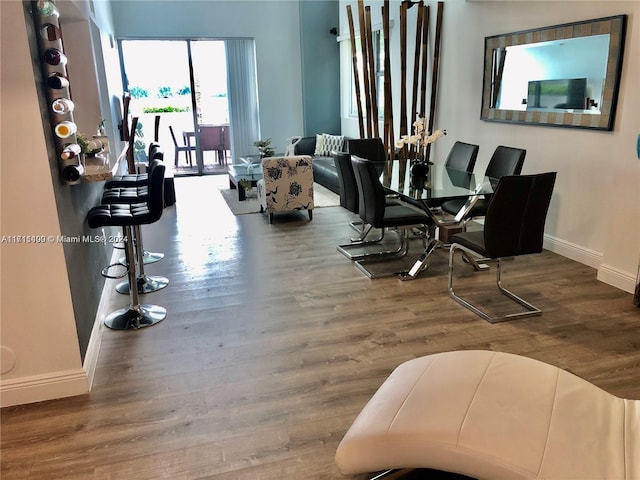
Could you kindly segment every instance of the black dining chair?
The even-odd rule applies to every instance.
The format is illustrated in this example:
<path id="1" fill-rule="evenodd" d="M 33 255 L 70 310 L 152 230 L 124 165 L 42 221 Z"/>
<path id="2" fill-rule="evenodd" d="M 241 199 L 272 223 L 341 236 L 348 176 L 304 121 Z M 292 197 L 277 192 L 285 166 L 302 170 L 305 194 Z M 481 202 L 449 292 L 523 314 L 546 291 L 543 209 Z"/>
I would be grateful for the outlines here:
<path id="1" fill-rule="evenodd" d="M 385 152 L 383 143 L 381 138 L 377 137 L 372 138 L 356 139 L 351 139 L 346 142 L 348 153 L 357 157 L 371 161 L 375 166 L 379 176 L 382 175 L 385 164 Z"/>
<path id="2" fill-rule="evenodd" d="M 352 157 L 350 153 L 340 152 L 333 152 L 333 157 L 338 177 L 340 200 L 340 205 L 355 214 L 359 214 L 359 192 L 351 159 Z M 354 260 L 354 255 L 348 249 L 353 246 L 361 246 L 367 243 L 366 238 L 373 229 L 371 225 L 364 223 L 362 220 L 349 222 L 350 226 L 360 234 L 350 239 L 351 243 L 338 246 L 338 250 L 350 259 Z M 386 201 L 386 205 L 400 205 L 396 199 L 387 196 Z M 371 241 L 371 243 L 378 243 L 381 238 Z M 376 165 L 376 172 L 380 168 Z"/>
<path id="3" fill-rule="evenodd" d="M 461 173 L 456 172 L 473 172 L 475 165 L 479 149 L 478 145 L 457 141 L 456 141 L 452 147 L 445 161 L 445 166 L 448 168 L 452 175 L 465 176 Z M 427 205 L 434 210 L 445 202 L 440 199 L 427 199 Z M 468 176 L 464 177 L 468 180 Z"/>
<path id="4" fill-rule="evenodd" d="M 351 162 L 351 154 L 343 152 L 333 152 L 333 158 L 338 177 L 340 206 L 354 213 L 358 214 L 359 196 L 355 176 Z M 362 233 L 364 225 L 362 221 L 357 222 L 351 222 L 350 225 L 356 230 Z"/>
<path id="5" fill-rule="evenodd" d="M 499 181 L 489 202 L 485 217 L 483 230 L 458 233 L 452 236 L 449 260 L 448 290 L 451 298 L 491 323 L 541 314 L 541 310 L 506 289 L 501 283 L 501 259 L 542 252 L 544 229 L 547 214 L 556 177 L 556 171 L 533 175 L 521 175 L 503 176 Z M 495 316 L 457 295 L 453 289 L 454 267 L 454 254 L 458 250 L 483 257 L 483 261 L 496 260 L 496 280 L 499 291 L 513 301 L 524 307 L 526 311 Z"/>
<path id="6" fill-rule="evenodd" d="M 446 166 L 453 169 L 468 172 L 473 172 L 475 165 L 479 149 L 478 145 L 457 141 L 456 140 L 450 151 L 445 162 Z"/>
<path id="7" fill-rule="evenodd" d="M 498 146 L 495 150 L 485 171 L 485 176 L 497 179 L 507 175 L 519 175 L 522 170 L 527 150 L 518 148 L 503 146 Z M 484 199 L 480 197 L 463 219 L 463 227 L 466 227 L 466 223 L 471 219 L 485 216 L 488 207 L 489 199 L 486 194 Z M 444 202 L 441 206 L 443 211 L 455 216 L 466 203 L 466 199 L 456 199 Z"/>
<path id="8" fill-rule="evenodd" d="M 373 162 L 352 155 L 352 163 L 359 194 L 359 215 L 363 222 L 381 231 L 381 235 L 377 242 L 383 240 L 386 229 L 394 229 L 399 231 L 399 241 L 396 249 L 362 254 L 358 256 L 353 256 L 359 269 L 372 279 L 376 276 L 392 275 L 399 272 L 394 272 L 381 275 L 376 275 L 367 268 L 367 262 L 385 259 L 403 257 L 408 253 L 409 247 L 408 236 L 412 228 L 423 228 L 433 222 L 428 215 L 408 206 L 398 204 L 388 205 L 385 189 L 380 182 L 379 175 Z M 367 243 L 375 243 L 373 240 Z"/>

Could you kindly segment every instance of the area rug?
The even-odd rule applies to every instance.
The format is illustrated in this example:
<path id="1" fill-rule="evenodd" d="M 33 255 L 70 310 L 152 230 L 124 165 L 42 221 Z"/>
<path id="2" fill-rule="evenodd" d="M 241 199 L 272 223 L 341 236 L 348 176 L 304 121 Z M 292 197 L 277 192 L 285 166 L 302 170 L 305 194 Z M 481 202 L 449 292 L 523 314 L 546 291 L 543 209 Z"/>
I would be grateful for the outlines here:
<path id="1" fill-rule="evenodd" d="M 248 198 L 243 201 L 238 201 L 238 191 L 230 189 L 227 184 L 217 187 L 220 193 L 234 215 L 240 215 L 260 212 L 260 205 L 257 198 L 249 196 L 253 193 L 255 195 L 257 189 L 253 189 L 253 192 L 247 192 Z M 339 196 L 323 186 L 314 182 L 314 202 L 315 208 L 319 208 L 339 205 Z"/>

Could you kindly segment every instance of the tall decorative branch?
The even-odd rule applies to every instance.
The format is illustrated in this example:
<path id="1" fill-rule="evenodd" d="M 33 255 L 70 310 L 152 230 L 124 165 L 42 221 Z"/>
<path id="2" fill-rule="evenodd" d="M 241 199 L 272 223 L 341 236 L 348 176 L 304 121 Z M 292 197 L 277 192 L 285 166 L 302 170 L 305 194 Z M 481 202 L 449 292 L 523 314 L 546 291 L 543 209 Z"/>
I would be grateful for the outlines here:
<path id="1" fill-rule="evenodd" d="M 435 119 L 437 93 L 438 75 L 442 25 L 444 2 L 440 1 L 438 3 L 435 38 L 433 63 L 431 87 L 431 93 L 429 113 L 427 130 L 432 131 Z M 425 161 L 429 161 L 430 156 L 431 144 L 427 144 L 425 151 Z"/>
<path id="2" fill-rule="evenodd" d="M 371 112 L 372 136 L 377 138 L 379 135 L 378 109 L 377 100 L 376 75 L 375 66 L 375 60 L 373 48 L 373 35 L 371 23 L 371 11 L 368 5 L 365 9 L 365 32 L 367 47 L 367 69 L 369 73 L 370 81 L 370 90 L 369 92 L 370 96 Z"/>
<path id="3" fill-rule="evenodd" d="M 384 44 L 384 135 L 383 141 L 388 161 L 394 158 L 395 142 L 393 118 L 392 84 L 391 77 L 390 40 L 390 9 L 389 0 L 385 0 L 382 9 Z M 385 173 L 390 176 L 390 167 Z"/>
<path id="4" fill-rule="evenodd" d="M 421 1 L 417 3 L 419 7 L 418 10 L 416 28 L 416 35 L 414 47 L 414 58 L 413 81 L 412 95 L 411 112 L 411 118 L 413 119 L 417 118 L 419 112 L 417 111 L 418 99 L 419 76 L 421 65 L 420 61 L 422 44 L 421 40 L 423 29 L 422 23 L 423 21 L 423 2 Z M 416 153 L 420 153 L 412 149 L 411 158 L 414 159 Z"/>
<path id="5" fill-rule="evenodd" d="M 347 14 L 351 43 L 352 62 L 353 70 L 353 75 L 355 87 L 357 109 L 359 124 L 359 128 L 360 138 L 364 138 L 365 133 L 363 112 L 361 100 L 361 93 L 357 57 L 357 51 L 354 25 L 352 9 L 350 5 L 347 5 Z"/>
<path id="6" fill-rule="evenodd" d="M 366 131 L 367 137 L 370 137 L 372 133 L 371 112 L 371 97 L 369 79 L 367 72 L 368 59 L 367 40 L 365 16 L 364 0 L 358 0 L 358 9 L 361 46 L 361 51 L 363 71 L 363 79 L 366 115 Z"/>

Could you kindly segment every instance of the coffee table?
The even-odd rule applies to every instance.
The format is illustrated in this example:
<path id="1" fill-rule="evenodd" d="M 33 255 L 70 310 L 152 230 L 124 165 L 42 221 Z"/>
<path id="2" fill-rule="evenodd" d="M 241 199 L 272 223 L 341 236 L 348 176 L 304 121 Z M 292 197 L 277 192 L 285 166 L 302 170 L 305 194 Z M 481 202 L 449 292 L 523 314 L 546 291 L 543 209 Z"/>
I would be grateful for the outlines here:
<path id="1" fill-rule="evenodd" d="M 246 193 L 247 189 L 257 187 L 257 182 L 263 178 L 261 166 L 250 164 L 241 164 L 237 165 L 228 166 L 229 180 L 229 185 L 231 189 L 238 189 L 238 200 L 243 202 L 246 198 Z"/>

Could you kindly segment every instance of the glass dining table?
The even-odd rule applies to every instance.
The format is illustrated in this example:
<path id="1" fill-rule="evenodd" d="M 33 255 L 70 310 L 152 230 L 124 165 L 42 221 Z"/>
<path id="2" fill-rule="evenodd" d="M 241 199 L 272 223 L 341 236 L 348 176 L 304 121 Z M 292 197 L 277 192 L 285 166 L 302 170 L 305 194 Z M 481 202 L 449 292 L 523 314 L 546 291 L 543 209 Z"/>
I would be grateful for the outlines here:
<path id="1" fill-rule="evenodd" d="M 396 195 L 401 202 L 424 210 L 433 222 L 429 227 L 429 240 L 423 252 L 408 271 L 400 273 L 401 280 L 410 280 L 414 279 L 427 268 L 427 260 L 433 252 L 441 243 L 436 237 L 436 229 L 445 226 L 459 225 L 464 217 L 484 194 L 491 194 L 497 184 L 498 179 L 455 169 L 439 164 L 430 164 L 428 172 L 424 175 L 412 175 L 410 161 L 406 160 L 392 160 L 385 163 L 381 178 L 381 182 L 391 195 Z M 446 200 L 467 199 L 457 215 L 450 217 L 446 217 L 434 210 Z"/>

